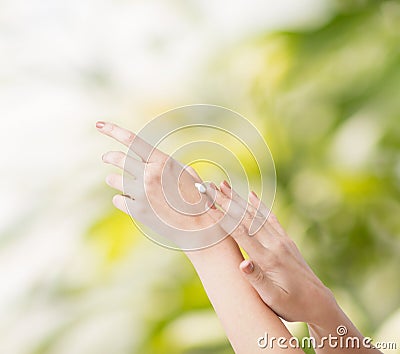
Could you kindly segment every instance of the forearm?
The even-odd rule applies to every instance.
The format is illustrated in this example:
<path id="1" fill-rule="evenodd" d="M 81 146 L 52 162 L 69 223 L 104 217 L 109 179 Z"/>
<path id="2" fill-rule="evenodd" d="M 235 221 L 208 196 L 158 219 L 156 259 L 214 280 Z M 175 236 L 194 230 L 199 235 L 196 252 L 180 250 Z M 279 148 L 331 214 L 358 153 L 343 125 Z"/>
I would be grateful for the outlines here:
<path id="1" fill-rule="evenodd" d="M 242 276 L 238 267 L 243 257 L 234 240 L 230 236 L 219 243 L 206 249 L 187 253 L 188 257 L 194 266 L 200 278 L 212 304 L 236 353 L 240 354 L 265 353 L 299 353 L 303 351 L 296 349 L 280 349 L 276 342 L 274 347 L 262 349 L 258 346 L 257 340 L 266 333 L 270 337 L 284 337 L 288 339 L 292 336 L 277 315 L 268 307 L 262 301 L 256 292 Z"/>
<path id="2" fill-rule="evenodd" d="M 330 316 L 327 317 L 325 323 L 317 325 L 313 324 L 308 324 L 311 336 L 315 338 L 317 346 L 320 346 L 314 350 L 318 354 L 344 353 L 353 354 L 375 354 L 382 353 L 378 350 L 373 348 L 368 348 L 368 345 L 372 345 L 367 338 L 362 335 L 351 321 L 342 310 L 336 303 L 332 307 Z"/>

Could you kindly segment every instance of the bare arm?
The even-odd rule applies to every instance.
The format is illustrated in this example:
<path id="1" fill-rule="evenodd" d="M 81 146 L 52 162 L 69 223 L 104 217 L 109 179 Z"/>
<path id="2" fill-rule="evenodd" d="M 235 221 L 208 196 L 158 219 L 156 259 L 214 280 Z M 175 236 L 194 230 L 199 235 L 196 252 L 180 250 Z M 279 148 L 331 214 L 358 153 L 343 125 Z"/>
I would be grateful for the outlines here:
<path id="1" fill-rule="evenodd" d="M 291 335 L 277 315 L 268 307 L 264 304 L 257 293 L 242 275 L 239 269 L 239 264 L 243 261 L 243 257 L 234 240 L 230 237 L 207 249 L 188 253 L 187 254 L 197 271 L 210 300 L 236 353 L 242 354 L 265 353 L 303 353 L 298 349 L 281 349 L 275 342 L 273 348 L 261 349 L 258 345 L 257 340 L 266 333 L 271 337 L 285 337 L 288 341 Z"/>
<path id="2" fill-rule="evenodd" d="M 253 192 L 249 194 L 249 202 L 240 197 L 227 183 L 222 182 L 219 189 L 208 187 L 206 191 L 210 196 L 215 194 L 216 202 L 222 210 L 214 208 L 208 212 L 221 226 L 230 231 L 233 225 L 239 224 L 231 233 L 239 245 L 245 249 L 251 259 L 242 262 L 240 268 L 248 281 L 257 291 L 267 306 L 288 321 L 300 321 L 308 323 L 311 335 L 316 339 L 316 353 L 321 354 L 341 353 L 368 354 L 382 353 L 373 347 L 369 347 L 368 338 L 364 338 L 338 305 L 331 291 L 324 285 L 307 264 L 295 244 L 289 237 L 276 218 Z M 255 233 L 249 231 L 255 226 L 259 227 Z"/>
<path id="3" fill-rule="evenodd" d="M 290 338 L 290 334 L 277 315 L 264 304 L 255 290 L 244 278 L 240 272 L 239 265 L 243 258 L 239 248 L 233 239 L 229 237 L 213 246 L 201 250 L 185 252 L 199 275 L 212 304 L 236 353 L 242 354 L 265 353 L 296 353 L 302 351 L 298 349 L 280 349 L 277 345 L 273 348 L 260 349 L 256 340 L 267 332 L 270 336 Z M 177 213 L 166 203 L 160 181 L 162 171 L 168 171 L 168 177 L 180 176 L 180 186 L 185 199 L 192 200 L 199 198 L 199 194 L 194 185 L 196 179 L 194 175 L 182 170 L 182 166 L 158 150 L 152 151 L 152 147 L 132 133 L 113 124 L 100 122 L 96 126 L 101 133 L 108 135 L 130 148 L 141 159 L 135 160 L 120 152 L 110 152 L 103 155 L 103 160 L 121 168 L 129 165 L 129 172 L 133 177 L 131 190 L 134 195 L 129 197 L 121 195 L 115 196 L 113 200 L 115 206 L 126 213 L 131 215 L 167 237 L 171 237 L 177 244 L 188 241 L 180 230 L 190 229 L 193 225 L 200 228 L 214 223 L 208 215 L 190 216 Z M 113 187 L 123 192 L 122 176 L 114 174 L 106 180 Z M 167 189 L 177 188 L 178 183 L 171 182 Z M 160 216 L 173 227 L 167 226 L 160 222 Z M 146 167 L 150 172 L 146 177 L 143 171 Z M 209 231 L 203 238 L 209 237 Z"/>

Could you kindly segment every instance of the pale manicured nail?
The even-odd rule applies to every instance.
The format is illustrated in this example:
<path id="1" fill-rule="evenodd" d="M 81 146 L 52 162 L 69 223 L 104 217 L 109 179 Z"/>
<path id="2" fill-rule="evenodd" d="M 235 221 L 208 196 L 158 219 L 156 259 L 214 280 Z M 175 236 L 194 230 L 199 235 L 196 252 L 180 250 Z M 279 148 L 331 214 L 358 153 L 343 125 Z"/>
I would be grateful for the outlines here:
<path id="1" fill-rule="evenodd" d="M 256 198 L 258 199 L 258 198 L 257 194 L 253 191 L 249 192 Z"/>
<path id="2" fill-rule="evenodd" d="M 222 182 L 224 186 L 230 189 L 231 189 L 231 187 L 229 183 L 225 180 Z"/>
<path id="3" fill-rule="evenodd" d="M 105 122 L 101 121 L 97 121 L 99 122 L 96 122 L 96 128 L 100 129 L 104 127 L 105 126 Z"/>
<path id="4" fill-rule="evenodd" d="M 207 208 L 216 209 L 216 208 L 215 204 L 208 200 L 206 202 L 206 206 Z"/>
<path id="5" fill-rule="evenodd" d="M 243 264 L 245 265 L 242 265 L 242 270 L 247 274 L 251 274 L 254 270 L 254 265 L 252 261 L 247 260 L 242 263 Z"/>

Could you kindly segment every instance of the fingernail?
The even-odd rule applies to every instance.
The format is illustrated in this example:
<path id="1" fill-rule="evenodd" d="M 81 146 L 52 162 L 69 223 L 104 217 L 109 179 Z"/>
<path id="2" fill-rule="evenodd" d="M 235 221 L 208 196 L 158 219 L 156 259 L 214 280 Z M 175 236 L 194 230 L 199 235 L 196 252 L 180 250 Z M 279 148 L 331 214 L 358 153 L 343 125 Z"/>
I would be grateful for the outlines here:
<path id="1" fill-rule="evenodd" d="M 104 127 L 105 126 L 105 122 L 101 121 L 97 121 L 99 122 L 96 122 L 96 128 L 99 128 L 100 129 Z"/>
<path id="2" fill-rule="evenodd" d="M 208 200 L 207 199 L 206 204 L 207 208 L 216 209 L 215 204 L 211 202 Z"/>
<path id="3" fill-rule="evenodd" d="M 258 199 L 258 198 L 257 194 L 253 191 L 251 191 L 251 194 Z"/>
<path id="4" fill-rule="evenodd" d="M 217 185 L 216 187 L 215 183 L 211 182 L 210 185 L 210 187 L 214 189 L 215 190 L 217 190 Z"/>
<path id="5" fill-rule="evenodd" d="M 230 189 L 231 189 L 231 187 L 229 183 L 225 180 L 223 181 L 223 185 Z"/>
<path id="6" fill-rule="evenodd" d="M 254 270 L 254 265 L 252 261 L 247 261 L 249 260 L 245 261 L 246 264 L 242 267 L 243 271 L 247 274 L 251 274 Z"/>

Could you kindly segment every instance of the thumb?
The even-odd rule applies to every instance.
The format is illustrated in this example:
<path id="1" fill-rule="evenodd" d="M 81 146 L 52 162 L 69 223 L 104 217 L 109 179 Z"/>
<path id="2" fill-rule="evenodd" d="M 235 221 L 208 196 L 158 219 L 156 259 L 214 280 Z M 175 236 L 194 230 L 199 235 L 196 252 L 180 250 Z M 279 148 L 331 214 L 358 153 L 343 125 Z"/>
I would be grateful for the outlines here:
<path id="1" fill-rule="evenodd" d="M 240 265 L 240 269 L 242 273 L 246 279 L 253 287 L 260 297 L 272 310 L 276 312 L 276 306 L 277 304 L 275 299 L 279 299 L 280 291 L 284 289 L 275 285 L 274 281 L 269 278 L 263 271 L 258 264 L 251 260 L 243 260 Z"/>
<path id="2" fill-rule="evenodd" d="M 245 277 L 256 289 L 257 290 L 265 285 L 266 278 L 262 270 L 258 265 L 258 264 L 251 260 L 245 260 L 243 261 L 242 261 L 239 267 L 242 273 Z"/>
<path id="3" fill-rule="evenodd" d="M 259 266 L 258 264 L 251 260 L 243 260 L 239 266 L 242 273 L 246 279 L 259 295 L 262 300 L 269 306 L 268 298 L 268 294 L 270 294 L 275 290 L 268 278 Z"/>

